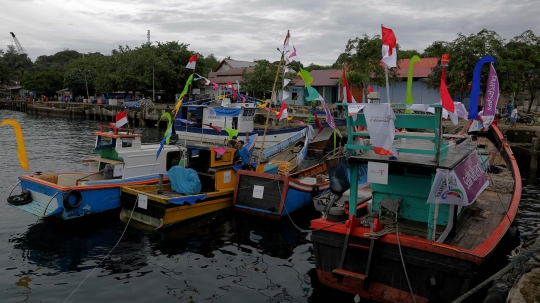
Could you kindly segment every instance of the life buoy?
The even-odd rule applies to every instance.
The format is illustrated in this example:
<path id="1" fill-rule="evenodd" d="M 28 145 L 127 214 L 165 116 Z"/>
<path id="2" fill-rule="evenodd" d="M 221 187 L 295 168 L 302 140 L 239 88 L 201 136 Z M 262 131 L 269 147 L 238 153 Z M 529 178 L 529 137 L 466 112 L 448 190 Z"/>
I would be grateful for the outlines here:
<path id="1" fill-rule="evenodd" d="M 314 197 L 318 195 L 320 190 L 319 191 L 319 187 L 318 185 L 314 185 L 312 188 L 312 192 L 311 193 L 312 197 Z"/>
<path id="2" fill-rule="evenodd" d="M 71 210 L 75 209 L 81 205 L 82 201 L 82 196 L 80 192 L 76 190 L 71 190 L 65 194 L 63 200 L 63 205 L 66 210 Z M 74 204 L 71 204 L 69 201 L 70 196 L 74 196 L 75 198 L 76 199 Z"/>
<path id="3" fill-rule="evenodd" d="M 33 201 L 29 190 L 24 190 L 18 195 L 14 195 L 7 198 L 7 201 L 9 204 L 18 206 L 25 205 Z"/>

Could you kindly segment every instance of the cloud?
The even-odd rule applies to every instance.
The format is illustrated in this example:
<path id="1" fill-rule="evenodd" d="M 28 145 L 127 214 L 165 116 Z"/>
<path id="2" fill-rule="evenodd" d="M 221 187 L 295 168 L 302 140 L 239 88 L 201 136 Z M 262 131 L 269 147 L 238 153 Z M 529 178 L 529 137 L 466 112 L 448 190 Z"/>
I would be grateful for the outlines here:
<path id="1" fill-rule="evenodd" d="M 540 36 L 540 25 L 536 20 L 540 12 L 540 7 L 535 1 L 499 0 L 486 0 L 474 1 L 454 0 L 450 6 L 447 1 L 407 0 L 388 2 L 375 1 L 273 0 L 222 0 L 176 1 L 172 0 L 144 1 L 120 0 L 34 2 L 24 1 L 14 1 L 0 0 L 5 3 L 0 27 L 7 29 L 6 35 L 0 37 L 0 46 L 11 44 L 8 32 L 13 30 L 33 60 L 40 55 L 49 55 L 64 49 L 71 49 L 83 52 L 100 52 L 106 54 L 120 45 L 138 46 L 145 42 L 147 30 L 151 30 L 151 41 L 177 41 L 190 44 L 190 49 L 206 55 L 213 53 L 220 59 L 228 56 L 240 60 L 250 60 L 263 58 L 273 61 L 280 60 L 276 48 L 281 46 L 287 30 L 291 31 L 292 41 L 296 46 L 299 60 L 306 64 L 332 64 L 343 51 L 348 40 L 364 34 L 371 36 L 380 35 L 380 23 L 393 29 L 402 48 L 422 51 L 433 42 L 439 40 L 452 41 L 460 32 L 466 35 L 478 32 L 484 28 L 496 31 L 505 39 L 510 39 L 530 28 Z"/>

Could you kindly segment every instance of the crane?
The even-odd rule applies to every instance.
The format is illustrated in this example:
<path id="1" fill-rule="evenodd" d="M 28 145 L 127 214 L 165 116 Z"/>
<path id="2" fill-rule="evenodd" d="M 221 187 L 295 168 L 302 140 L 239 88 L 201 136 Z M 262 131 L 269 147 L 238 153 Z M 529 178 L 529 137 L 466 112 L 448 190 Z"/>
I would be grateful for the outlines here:
<path id="1" fill-rule="evenodd" d="M 15 47 L 19 55 L 20 54 L 27 54 L 26 50 L 23 47 L 20 43 L 19 41 L 13 32 L 10 32 L 13 41 L 12 45 L 15 44 Z"/>

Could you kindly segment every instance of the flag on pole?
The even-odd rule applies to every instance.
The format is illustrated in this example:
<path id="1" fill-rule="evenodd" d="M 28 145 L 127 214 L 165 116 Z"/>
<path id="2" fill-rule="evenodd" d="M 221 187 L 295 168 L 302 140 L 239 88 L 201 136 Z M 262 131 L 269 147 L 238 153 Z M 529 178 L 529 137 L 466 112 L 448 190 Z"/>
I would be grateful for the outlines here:
<path id="1" fill-rule="evenodd" d="M 315 117 L 315 123 L 318 130 L 318 133 L 310 140 L 313 141 L 324 129 L 324 128 L 320 121 L 319 121 L 318 117 L 316 113 L 312 111 L 310 114 L 313 113 Z M 311 114 L 310 117 L 311 119 Z M 308 122 L 309 124 L 309 121 Z"/>
<path id="2" fill-rule="evenodd" d="M 178 113 L 179 109 L 182 104 L 184 96 L 187 94 L 190 85 L 191 85 L 193 78 L 193 73 L 187 80 L 183 90 L 179 96 L 177 102 L 175 106 L 175 112 Z"/>
<path id="3" fill-rule="evenodd" d="M 233 95 L 233 97 L 236 99 L 237 98 L 237 94 L 233 84 L 230 82 L 228 82 L 228 84 L 231 88 Z"/>
<path id="4" fill-rule="evenodd" d="M 388 28 L 382 27 L 382 57 L 383 55 L 382 61 L 390 68 L 397 66 L 397 57 L 396 44 L 397 42 L 396 37 L 392 29 Z"/>
<path id="5" fill-rule="evenodd" d="M 301 68 L 300 68 L 299 74 L 302 79 L 303 79 L 305 83 L 304 86 L 307 88 L 313 81 L 313 79 L 309 72 Z"/>
<path id="6" fill-rule="evenodd" d="M 339 136 L 342 137 L 342 136 L 339 130 L 336 125 L 331 112 L 328 107 L 325 101 L 321 96 L 319 99 L 325 110 L 326 114 L 326 121 L 330 127 L 336 131 Z"/>
<path id="7" fill-rule="evenodd" d="M 128 123 L 127 115 L 125 111 L 126 110 L 123 110 L 117 114 L 116 117 L 116 127 L 121 127 L 126 124 Z"/>
<path id="8" fill-rule="evenodd" d="M 293 51 L 286 59 L 287 63 L 291 63 L 290 62 L 292 58 L 296 58 L 297 57 L 296 50 L 295 46 L 293 44 Z"/>
<path id="9" fill-rule="evenodd" d="M 455 113 L 455 106 L 453 101 L 447 89 L 446 83 L 445 82 L 443 78 L 441 76 L 440 94 L 440 98 L 442 102 L 443 109 L 447 111 L 454 125 L 458 125 L 458 117 Z"/>
<path id="10" fill-rule="evenodd" d="M 279 112 L 276 116 L 279 120 L 280 121 L 288 117 L 287 106 L 285 102 L 282 102 L 281 104 L 281 108 Z"/>
<path id="11" fill-rule="evenodd" d="M 283 51 L 282 49 L 283 53 L 287 53 L 290 49 L 289 48 L 290 36 L 290 32 L 288 31 L 286 36 L 284 40 Z"/>
<path id="12" fill-rule="evenodd" d="M 199 55 L 195 54 L 193 55 L 189 58 L 188 63 L 186 67 L 186 68 L 191 69 L 195 69 L 196 62 L 197 60 L 197 56 Z"/>
<path id="13" fill-rule="evenodd" d="M 499 96 L 499 82 L 496 71 L 495 71 L 493 63 L 490 64 L 490 69 L 486 86 L 485 100 L 484 104 L 485 104 L 483 112 L 484 116 L 494 116 Z"/>
<path id="14" fill-rule="evenodd" d="M 346 72 L 344 69 L 343 74 L 343 91 L 344 101 L 347 103 L 356 103 L 356 101 L 352 95 L 348 81 L 346 76 Z"/>

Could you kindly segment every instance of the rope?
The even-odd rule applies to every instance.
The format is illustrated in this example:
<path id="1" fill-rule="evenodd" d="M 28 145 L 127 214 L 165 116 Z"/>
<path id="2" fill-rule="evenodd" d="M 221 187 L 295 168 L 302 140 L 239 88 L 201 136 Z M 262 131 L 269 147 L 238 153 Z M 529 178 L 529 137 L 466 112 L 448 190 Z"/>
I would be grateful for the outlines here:
<path id="1" fill-rule="evenodd" d="M 129 225 L 129 224 L 134 212 L 134 210 L 138 202 L 138 195 L 137 198 L 133 206 L 130 217 L 120 237 L 116 243 L 113 247 L 92 270 L 80 283 L 70 294 L 63 302 L 63 303 L 67 302 L 70 298 L 80 287 L 87 279 L 99 266 L 106 259 L 107 259 L 112 252 L 118 245 L 122 239 Z"/>
<path id="2" fill-rule="evenodd" d="M 414 303 L 416 303 L 415 295 L 414 295 L 408 274 L 406 268 L 404 260 L 400 242 L 398 227 L 397 218 L 396 219 L 396 235 L 398 246 L 399 251 L 401 260 L 405 275 L 411 295 L 412 295 Z"/>

